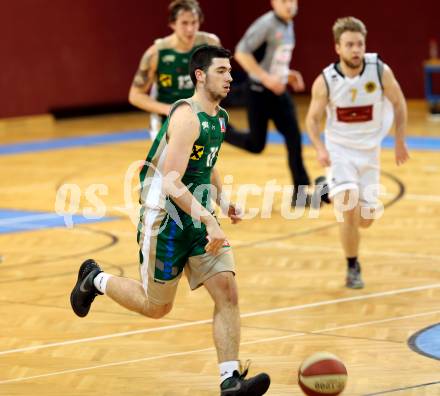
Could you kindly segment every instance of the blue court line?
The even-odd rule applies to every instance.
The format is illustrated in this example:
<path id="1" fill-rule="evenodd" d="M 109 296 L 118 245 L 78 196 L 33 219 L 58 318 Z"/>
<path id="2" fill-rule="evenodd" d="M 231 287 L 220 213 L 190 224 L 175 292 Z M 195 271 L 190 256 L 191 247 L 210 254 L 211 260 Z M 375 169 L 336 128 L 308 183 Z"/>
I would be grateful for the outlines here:
<path id="1" fill-rule="evenodd" d="M 23 143 L 0 145 L 0 156 L 12 155 L 73 148 L 110 144 L 140 140 L 144 141 L 149 139 L 149 134 L 146 129 L 97 135 L 64 138 L 34 141 Z M 413 137 L 409 136 L 407 139 L 408 148 L 416 150 L 425 150 L 440 151 L 440 137 Z M 279 144 L 284 143 L 284 137 L 279 133 L 268 133 L 268 143 Z M 383 142 L 382 147 L 386 148 L 390 148 L 394 147 L 394 138 L 388 135 Z M 310 145 L 310 140 L 307 134 L 303 133 L 302 137 L 304 145 Z"/>
<path id="2" fill-rule="evenodd" d="M 426 356 L 440 360 L 440 324 L 437 324 L 421 330 L 412 336 L 410 338 L 408 342 L 409 345 L 413 350 Z"/>
<path id="3" fill-rule="evenodd" d="M 420 137 L 408 136 L 406 139 L 407 144 L 409 149 L 418 150 L 431 150 L 436 151 L 440 150 L 440 137 Z M 279 133 L 269 133 L 268 136 L 268 142 L 277 144 L 284 143 L 284 137 Z M 394 137 L 388 135 L 382 142 L 382 148 L 394 148 Z M 303 132 L 302 136 L 302 140 L 303 144 L 308 145 L 312 144 L 307 134 Z"/>
<path id="4" fill-rule="evenodd" d="M 0 234 L 20 232 L 31 231 L 52 228 L 66 228 L 66 223 L 64 217 L 55 213 L 47 212 L 28 211 L 9 209 L 0 209 Z M 105 221 L 109 221 L 117 219 L 116 217 L 88 218 L 81 215 L 72 215 L 71 221 L 73 225 L 93 223 Z"/>
<path id="5" fill-rule="evenodd" d="M 10 155 L 63 149 L 79 147 L 100 145 L 131 141 L 136 140 L 145 140 L 149 139 L 149 132 L 145 129 L 137 130 L 107 134 L 84 136 L 65 138 L 52 139 L 13 144 L 0 145 L 0 156 L 6 155 Z"/>

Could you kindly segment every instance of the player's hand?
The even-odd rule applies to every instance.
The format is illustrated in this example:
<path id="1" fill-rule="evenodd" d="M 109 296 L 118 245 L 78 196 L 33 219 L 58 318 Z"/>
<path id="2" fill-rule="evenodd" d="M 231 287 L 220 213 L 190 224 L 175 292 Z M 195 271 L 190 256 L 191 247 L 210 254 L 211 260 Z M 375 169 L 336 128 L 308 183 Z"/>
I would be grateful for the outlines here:
<path id="1" fill-rule="evenodd" d="M 242 220 L 243 213 L 242 212 L 241 208 L 239 208 L 236 204 L 232 203 L 230 203 L 228 207 L 227 216 L 231 219 L 231 223 L 234 224 L 236 224 Z"/>
<path id="2" fill-rule="evenodd" d="M 264 86 L 275 94 L 280 95 L 284 93 L 286 89 L 286 84 L 283 83 L 278 77 L 268 74 L 261 81 Z"/>
<path id="3" fill-rule="evenodd" d="M 326 167 L 330 166 L 331 164 L 329 153 L 325 147 L 324 147 L 317 150 L 317 159 L 321 166 Z"/>
<path id="4" fill-rule="evenodd" d="M 407 146 L 404 140 L 396 140 L 395 149 L 395 159 L 396 163 L 398 166 L 403 164 L 410 158 Z"/>
<path id="5" fill-rule="evenodd" d="M 302 76 L 300 72 L 295 70 L 290 70 L 289 75 L 289 83 L 295 92 L 300 92 L 305 90 L 305 84 Z"/>
<path id="6" fill-rule="evenodd" d="M 205 247 L 205 251 L 213 255 L 217 254 L 220 248 L 222 248 L 226 239 L 226 235 L 224 233 L 221 229 L 216 219 L 213 216 L 212 219 L 208 221 L 206 225 L 206 229 L 208 234 L 208 243 Z"/>

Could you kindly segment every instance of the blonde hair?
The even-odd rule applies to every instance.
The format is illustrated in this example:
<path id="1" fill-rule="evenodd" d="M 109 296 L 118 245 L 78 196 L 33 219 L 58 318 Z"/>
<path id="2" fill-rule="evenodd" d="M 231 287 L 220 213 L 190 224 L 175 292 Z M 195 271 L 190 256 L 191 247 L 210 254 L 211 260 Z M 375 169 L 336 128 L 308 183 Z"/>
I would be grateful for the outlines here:
<path id="1" fill-rule="evenodd" d="M 339 43 L 341 35 L 347 31 L 354 32 L 358 32 L 362 34 L 366 39 L 367 31 L 365 24 L 360 20 L 354 17 L 348 16 L 350 17 L 345 17 L 337 19 L 332 28 L 335 42 L 337 44 Z"/>

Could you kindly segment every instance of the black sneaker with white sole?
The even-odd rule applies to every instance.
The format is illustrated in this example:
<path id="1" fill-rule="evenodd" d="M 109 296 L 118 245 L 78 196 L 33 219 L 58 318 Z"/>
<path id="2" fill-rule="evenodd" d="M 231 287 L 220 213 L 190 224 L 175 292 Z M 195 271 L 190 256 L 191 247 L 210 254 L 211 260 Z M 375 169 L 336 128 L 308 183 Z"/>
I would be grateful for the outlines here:
<path id="1" fill-rule="evenodd" d="M 94 285 L 93 281 L 96 276 L 103 271 L 93 259 L 88 259 L 82 263 L 78 273 L 78 279 L 71 293 L 70 300 L 73 311 L 80 317 L 84 317 L 88 314 L 91 305 L 96 296 L 103 293 L 99 292 Z"/>
<path id="2" fill-rule="evenodd" d="M 233 376 L 224 380 L 220 386 L 221 392 L 221 396 L 260 396 L 265 394 L 268 389 L 270 385 L 270 379 L 269 375 L 265 373 L 261 373 L 255 376 L 248 379 L 245 379 L 249 369 L 245 369 L 241 375 L 236 369 L 233 373 Z"/>

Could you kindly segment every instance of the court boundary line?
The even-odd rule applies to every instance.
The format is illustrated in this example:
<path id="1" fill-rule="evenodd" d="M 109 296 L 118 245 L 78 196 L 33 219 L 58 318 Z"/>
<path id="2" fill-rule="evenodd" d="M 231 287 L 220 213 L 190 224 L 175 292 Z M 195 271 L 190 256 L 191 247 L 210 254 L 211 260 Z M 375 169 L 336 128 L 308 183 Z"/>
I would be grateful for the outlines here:
<path id="1" fill-rule="evenodd" d="M 32 140 L 23 142 L 9 143 L 0 145 L 0 157 L 27 154 L 33 154 L 50 151 L 75 149 L 134 142 L 139 141 L 151 141 L 151 137 L 149 137 L 149 128 L 120 131 L 116 131 L 100 133 L 62 137 L 60 138 L 47 138 L 39 140 Z M 436 136 L 429 136 L 411 135 L 406 138 L 407 145 L 410 149 L 420 151 L 439 151 L 440 147 L 440 139 Z M 275 128 L 269 131 L 267 139 L 268 143 L 278 145 L 284 143 L 284 138 Z M 395 138 L 389 134 L 381 141 L 381 149 L 392 149 L 394 146 Z M 310 146 L 311 142 L 306 131 L 301 131 L 304 146 Z"/>
<path id="2" fill-rule="evenodd" d="M 9 355 L 15 353 L 28 352 L 56 347 L 110 339 L 135 335 L 153 333 L 195 326 L 208 324 L 212 323 L 212 319 L 205 319 L 186 323 L 181 323 L 170 325 L 110 334 L 99 336 L 83 338 L 65 341 L 30 346 L 0 351 L 0 356 Z M 335 304 L 357 301 L 406 293 L 415 292 L 440 288 L 440 283 L 427 285 L 366 294 L 358 296 L 345 297 L 337 299 L 328 300 L 305 304 L 283 307 L 246 313 L 239 315 L 242 319 L 276 314 L 286 312 L 298 311 L 304 309 L 313 308 Z"/>
<path id="3" fill-rule="evenodd" d="M 185 356 L 199 353 L 210 352 L 215 352 L 215 347 L 210 347 L 199 349 L 165 354 L 116 362 L 106 363 L 99 365 L 64 370 L 31 376 L 25 377 L 21 377 L 5 380 L 0 380 L 0 385 L 12 383 L 23 382 L 29 380 L 51 377 L 65 374 L 69 374 L 110 367 L 119 366 L 136 363 L 163 359 L 173 357 Z M 311 335 L 311 334 L 316 335 L 325 333 L 331 331 L 341 330 L 345 329 L 372 325 L 398 320 L 403 320 L 418 317 L 431 315 L 440 313 L 440 310 L 426 312 L 384 319 L 357 323 L 348 325 L 339 326 L 327 329 L 323 329 L 305 332 L 295 332 L 291 334 L 248 341 L 240 343 L 240 346 L 244 346 L 280 341 L 285 339 Z"/>

